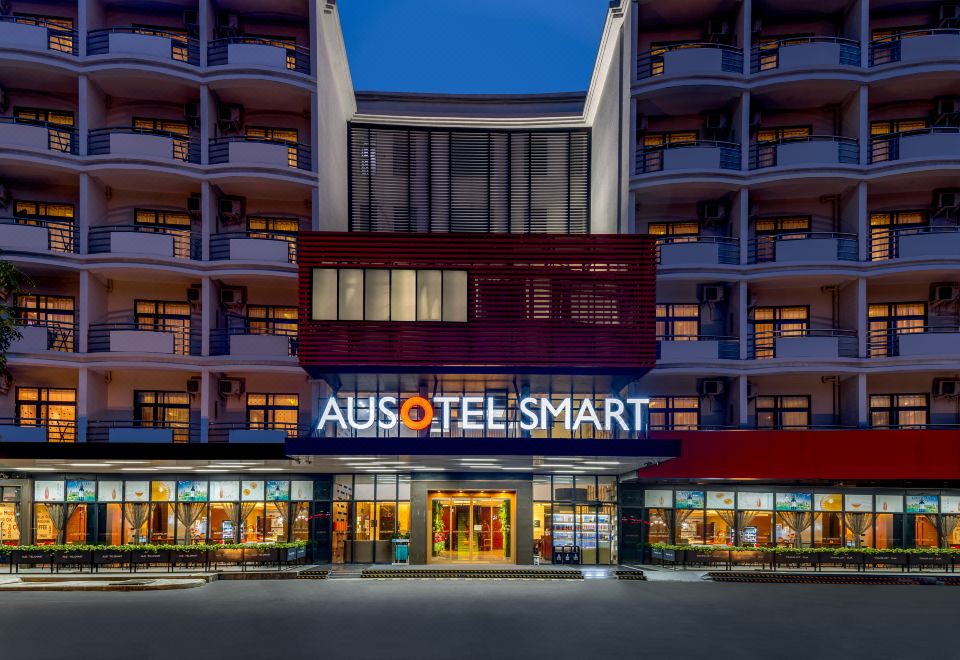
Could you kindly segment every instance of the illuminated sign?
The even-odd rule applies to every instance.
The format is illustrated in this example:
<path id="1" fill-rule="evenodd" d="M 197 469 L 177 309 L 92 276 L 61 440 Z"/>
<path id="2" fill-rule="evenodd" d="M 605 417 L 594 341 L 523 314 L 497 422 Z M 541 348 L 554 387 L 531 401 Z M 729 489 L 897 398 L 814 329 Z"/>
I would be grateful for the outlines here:
<path id="1" fill-rule="evenodd" d="M 516 420 L 509 422 L 503 397 L 465 396 L 436 396 L 431 399 L 421 396 L 412 396 L 403 400 L 390 396 L 378 397 L 346 397 L 343 401 L 334 396 L 327 399 L 318 423 L 319 430 L 331 422 L 343 430 L 391 430 L 401 425 L 413 431 L 422 431 L 436 423 L 441 431 L 449 431 L 453 428 L 469 431 L 519 429 L 525 431 L 546 430 L 561 422 L 566 431 L 576 432 L 585 427 L 592 427 L 598 431 L 644 432 L 648 398 L 620 398 L 590 399 L 528 397 L 520 398 L 516 403 Z"/>

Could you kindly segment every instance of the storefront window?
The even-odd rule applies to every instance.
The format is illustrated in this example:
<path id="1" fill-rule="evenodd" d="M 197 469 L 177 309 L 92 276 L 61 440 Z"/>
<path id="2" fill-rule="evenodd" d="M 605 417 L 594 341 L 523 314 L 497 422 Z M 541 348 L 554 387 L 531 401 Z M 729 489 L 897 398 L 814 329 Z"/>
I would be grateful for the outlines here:
<path id="1" fill-rule="evenodd" d="M 670 543 L 670 522 L 672 510 L 659 508 L 648 509 L 648 518 L 650 525 L 648 537 L 650 543 Z"/>
<path id="2" fill-rule="evenodd" d="M 558 476 L 553 476 L 553 500 L 571 501 L 574 500 L 573 481 L 573 476 Z"/>
<path id="3" fill-rule="evenodd" d="M 617 478 L 614 476 L 598 476 L 598 499 L 602 501 L 613 502 L 617 502 Z"/>
<path id="4" fill-rule="evenodd" d="M 811 547 L 811 538 L 813 518 L 811 512 L 806 511 L 777 512 L 777 544 L 793 547 Z"/>
<path id="5" fill-rule="evenodd" d="M 237 543 L 236 531 L 237 513 L 237 503 L 229 503 L 212 503 L 210 506 L 210 515 L 209 538 L 212 543 Z"/>
<path id="6" fill-rule="evenodd" d="M 845 545 L 848 547 L 873 547 L 873 513 L 854 512 L 845 514 Z"/>
<path id="7" fill-rule="evenodd" d="M 240 537 L 239 541 L 242 543 L 250 543 L 263 542 L 264 518 L 264 514 L 265 504 L 258 502 L 243 502 L 241 505 L 241 522 Z"/>
<path id="8" fill-rule="evenodd" d="M 64 534 L 64 543 L 69 544 L 83 544 L 87 543 L 87 532 L 89 520 L 88 509 L 88 505 L 84 504 L 75 504 L 71 503 L 65 505 L 66 519 L 66 524 Z"/>
<path id="9" fill-rule="evenodd" d="M 394 502 L 385 503 L 380 501 L 377 505 L 377 539 L 381 541 L 388 541 L 392 539 L 396 529 L 397 521 L 397 508 Z M 378 494 L 380 488 L 378 481 Z"/>
<path id="10" fill-rule="evenodd" d="M 773 513 L 769 511 L 742 511 L 738 514 L 740 518 L 738 529 L 738 545 L 763 546 L 772 544 L 773 520 Z"/>
<path id="11" fill-rule="evenodd" d="M 841 545 L 842 524 L 840 512 L 820 512 L 815 514 L 814 531 L 814 545 L 817 547 L 837 547 Z"/>
<path id="12" fill-rule="evenodd" d="M 548 501 L 552 500 L 551 479 L 549 476 L 535 476 L 533 480 L 533 497 L 534 501 Z"/>
<path id="13" fill-rule="evenodd" d="M 700 510 L 688 510 L 680 509 L 674 511 L 675 529 L 675 543 L 694 545 L 704 543 L 704 512 Z"/>
<path id="14" fill-rule="evenodd" d="M 375 521 L 374 506 L 374 502 L 356 502 L 354 506 L 354 513 L 355 517 L 354 526 L 354 541 L 373 541 L 375 538 L 375 529 L 374 525 Z"/>
<path id="15" fill-rule="evenodd" d="M 533 523 L 534 545 L 534 553 L 541 557 L 541 562 L 550 563 L 552 560 L 552 507 L 550 503 L 535 502 L 533 506 Z M 549 491 L 549 476 L 547 479 L 547 488 Z M 536 484 L 534 487 L 536 493 Z"/>
<path id="16" fill-rule="evenodd" d="M 271 543 L 282 542 L 286 542 L 287 538 L 287 531 L 289 523 L 289 515 L 288 511 L 289 503 L 285 501 L 272 501 L 267 503 L 265 508 L 264 531 L 264 540 Z"/>
<path id="17" fill-rule="evenodd" d="M 934 548 L 938 547 L 937 518 L 936 514 L 918 514 L 909 516 L 912 521 L 912 528 L 914 535 L 914 547 L 919 548 Z"/>
<path id="18" fill-rule="evenodd" d="M 35 505 L 34 512 L 34 541 L 37 545 L 62 544 L 62 532 L 64 508 L 63 504 L 44 503 Z"/>
<path id="19" fill-rule="evenodd" d="M 124 504 L 123 511 L 125 525 L 124 528 L 124 534 L 125 542 L 136 544 L 146 543 L 149 539 L 147 529 L 151 506 L 145 502 L 129 502 Z"/>
<path id="20" fill-rule="evenodd" d="M 152 508 L 150 522 L 150 543 L 171 544 L 175 542 L 174 534 L 175 528 L 174 504 L 170 503 L 153 503 Z"/>
<path id="21" fill-rule="evenodd" d="M 903 547 L 902 528 L 902 516 L 888 513 L 879 513 L 875 515 L 875 525 L 876 547 L 881 549 Z"/>
<path id="22" fill-rule="evenodd" d="M 119 545 L 123 543 L 123 523 L 122 504 L 118 503 L 99 504 L 99 542 L 108 545 Z"/>
<path id="23" fill-rule="evenodd" d="M 733 510 L 706 510 L 706 525 L 704 543 L 714 545 L 733 545 L 733 536 L 734 520 L 735 514 Z"/>
<path id="24" fill-rule="evenodd" d="M 0 502 L 0 544 L 7 545 L 19 545 L 21 536 L 20 527 L 20 487 L 5 487 L 0 489 L 2 493 L 2 502 Z"/>
<path id="25" fill-rule="evenodd" d="M 186 544 L 203 543 L 207 535 L 208 517 L 207 504 L 203 502 L 182 502 L 177 504 L 177 528 L 176 535 L 177 541 Z"/>

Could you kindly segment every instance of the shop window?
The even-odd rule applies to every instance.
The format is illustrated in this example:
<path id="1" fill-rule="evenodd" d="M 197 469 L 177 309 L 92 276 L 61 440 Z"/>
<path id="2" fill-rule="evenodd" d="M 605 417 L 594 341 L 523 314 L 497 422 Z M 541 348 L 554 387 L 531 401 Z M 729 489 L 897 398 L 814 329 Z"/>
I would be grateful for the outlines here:
<path id="1" fill-rule="evenodd" d="M 810 425 L 811 405 L 811 396 L 759 396 L 756 400 L 756 428 L 761 429 L 799 429 L 806 428 Z"/>
<path id="2" fill-rule="evenodd" d="M 76 442 L 76 390 L 32 387 L 16 387 L 16 421 L 19 426 L 45 426 L 47 430 L 47 438 L 49 442 Z"/>
<path id="3" fill-rule="evenodd" d="M 938 518 L 937 514 L 912 514 L 907 516 L 911 523 L 911 531 L 913 532 L 914 540 L 913 546 L 917 548 L 935 548 L 939 547 Z"/>
<path id="4" fill-rule="evenodd" d="M 922 429 L 927 425 L 929 414 L 929 398 L 927 394 L 905 394 L 871 395 L 870 402 L 871 426 L 875 428 L 891 428 Z"/>
<path id="5" fill-rule="evenodd" d="M 138 330 L 169 333 L 174 334 L 174 350 L 177 355 L 190 355 L 191 312 L 189 302 L 172 302 L 152 300 L 134 300 L 134 321 Z"/>
<path id="6" fill-rule="evenodd" d="M 704 542 L 709 545 L 734 545 L 733 532 L 735 521 L 735 512 L 732 510 L 711 510 L 707 509 L 705 517 L 705 525 Z"/>
<path id="7" fill-rule="evenodd" d="M 841 512 L 825 511 L 815 513 L 814 528 L 814 546 L 819 547 L 838 547 L 842 545 L 841 539 L 843 531 L 842 516 Z"/>
<path id="8" fill-rule="evenodd" d="M 923 332 L 927 324 L 927 306 L 925 302 L 906 302 L 902 303 L 873 303 L 868 306 L 868 347 L 870 357 L 885 357 L 898 354 L 898 339 L 900 334 L 917 333 Z"/>
<path id="9" fill-rule="evenodd" d="M 190 396 L 187 392 L 148 391 L 136 390 L 134 394 L 134 419 L 136 427 L 147 428 L 157 428 L 172 429 L 174 442 L 189 442 L 190 436 Z"/>
<path id="10" fill-rule="evenodd" d="M 928 210 L 904 210 L 903 211 L 875 212 L 870 214 L 870 230 L 871 260 L 883 260 L 897 257 L 898 235 L 895 230 L 910 227 L 922 227 L 928 225 Z"/>
<path id="11" fill-rule="evenodd" d="M 758 546 L 766 546 L 772 544 L 774 527 L 773 520 L 773 513 L 769 511 L 750 510 L 738 511 L 737 541 L 739 545 Z"/>
<path id="12" fill-rule="evenodd" d="M 298 422 L 299 396 L 295 394 L 260 394 L 248 393 L 246 404 L 246 415 L 248 428 L 254 430 L 284 430 L 289 437 L 296 437 L 298 433 Z"/>
<path id="13" fill-rule="evenodd" d="M 777 337 L 802 336 L 807 332 L 809 325 L 809 306 L 765 306 L 754 309 L 752 322 L 753 326 L 754 354 L 755 359 L 763 359 L 775 357 L 775 343 Z"/>
<path id="14" fill-rule="evenodd" d="M 651 430 L 698 430 L 700 421 L 700 401 L 698 397 L 651 397 L 648 407 L 649 413 L 649 423 Z"/>
<path id="15" fill-rule="evenodd" d="M 673 511 L 674 517 L 674 543 L 684 545 L 699 545 L 704 544 L 705 519 L 703 510 L 678 509 Z"/>
<path id="16" fill-rule="evenodd" d="M 75 345 L 75 302 L 74 297 L 30 294 L 21 294 L 16 296 L 14 312 L 18 325 L 34 325 L 47 328 L 48 332 L 48 349 L 56 351 L 73 352 Z"/>
<path id="17" fill-rule="evenodd" d="M 656 304 L 656 333 L 658 339 L 674 341 L 695 341 L 699 338 L 700 330 L 700 307 L 696 304 Z"/>
<path id="18" fill-rule="evenodd" d="M 647 516 L 649 524 L 648 539 L 649 543 L 671 543 L 671 538 L 670 528 L 671 526 L 672 510 L 660 508 L 647 509 Z"/>
<path id="19" fill-rule="evenodd" d="M 316 320 L 365 321 L 426 321 L 467 322 L 467 271 L 351 269 L 313 269 L 312 319 Z"/>
<path id="20" fill-rule="evenodd" d="M 75 252 L 75 207 L 71 204 L 18 200 L 13 203 L 13 215 L 18 224 L 33 225 L 45 224 L 49 233 L 49 246 L 51 250 L 58 252 L 71 253 Z"/>
<path id="21" fill-rule="evenodd" d="M 0 545 L 20 545 L 21 539 L 20 520 L 21 522 L 20 488 L 15 486 L 1 487 L 2 498 L 0 502 Z"/>
<path id="22" fill-rule="evenodd" d="M 787 512 L 777 512 L 776 517 L 776 544 L 794 547 L 810 547 L 812 543 L 813 514 L 809 511 L 791 511 Z"/>
<path id="23" fill-rule="evenodd" d="M 904 547 L 903 540 L 903 515 L 890 513 L 877 513 L 875 516 L 875 547 L 879 549 L 896 548 Z"/>
<path id="24" fill-rule="evenodd" d="M 873 514 L 866 512 L 851 512 L 845 514 L 844 520 L 845 524 L 845 533 L 844 538 L 846 547 L 874 547 Z"/>

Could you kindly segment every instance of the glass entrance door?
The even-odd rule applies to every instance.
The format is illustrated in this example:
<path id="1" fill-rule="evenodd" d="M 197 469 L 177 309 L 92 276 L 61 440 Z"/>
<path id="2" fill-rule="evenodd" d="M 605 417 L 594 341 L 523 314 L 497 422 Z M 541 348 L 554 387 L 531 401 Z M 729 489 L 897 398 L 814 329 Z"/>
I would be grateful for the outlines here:
<path id="1" fill-rule="evenodd" d="M 512 541 L 514 498 L 512 493 L 498 493 L 494 495 L 458 492 L 455 496 L 441 493 L 430 493 L 430 526 L 431 562 L 513 563 Z"/>

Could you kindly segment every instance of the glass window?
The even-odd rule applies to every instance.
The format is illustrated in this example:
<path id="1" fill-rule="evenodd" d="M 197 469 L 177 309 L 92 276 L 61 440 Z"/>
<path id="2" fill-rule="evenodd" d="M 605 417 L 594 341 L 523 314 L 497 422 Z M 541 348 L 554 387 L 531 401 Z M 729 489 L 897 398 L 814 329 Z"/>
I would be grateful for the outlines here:
<path id="1" fill-rule="evenodd" d="M 614 502 L 617 501 L 617 478 L 614 476 L 598 476 L 598 500 Z"/>
<path id="2" fill-rule="evenodd" d="M 700 309 L 698 304 L 656 304 L 656 333 L 658 339 L 677 341 L 696 341 L 700 332 Z"/>
<path id="3" fill-rule="evenodd" d="M 876 303 L 868 305 L 868 345 L 870 357 L 885 357 L 898 354 L 898 339 L 900 334 L 916 333 L 923 332 L 927 322 L 927 306 L 925 302 L 906 302 L 902 303 Z"/>
<path id="4" fill-rule="evenodd" d="M 392 539 L 397 529 L 397 506 L 395 502 L 377 502 L 377 515 L 376 519 L 377 525 L 377 540 L 384 541 L 388 541 Z M 377 558 L 382 560 L 384 558 Z"/>
<path id="5" fill-rule="evenodd" d="M 410 491 L 410 476 L 400 475 L 398 478 L 398 500 L 409 500 L 411 496 Z"/>
<path id="6" fill-rule="evenodd" d="M 173 442 L 189 442 L 190 436 L 190 395 L 185 392 L 147 391 L 135 390 L 134 395 L 134 419 L 137 427 L 149 427 L 173 429 Z"/>
<path id="7" fill-rule="evenodd" d="M 11 502 L 6 500 L 0 504 L 0 544 L 5 545 L 19 545 L 21 536 L 20 527 L 20 506 L 19 502 Z"/>
<path id="8" fill-rule="evenodd" d="M 573 477 L 565 475 L 555 475 L 553 478 L 553 498 L 551 499 L 570 501 L 574 500 L 573 481 Z"/>
<path id="9" fill-rule="evenodd" d="M 209 512 L 209 538 L 212 543 L 233 543 L 237 542 L 236 533 L 236 529 L 238 509 L 238 504 L 231 502 L 210 503 Z"/>
<path id="10" fill-rule="evenodd" d="M 548 501 L 552 499 L 551 480 L 550 476 L 546 475 L 535 475 L 533 479 L 533 499 L 536 501 Z"/>
<path id="11" fill-rule="evenodd" d="M 725 545 L 734 545 L 733 533 L 735 520 L 735 513 L 731 510 L 707 510 L 705 518 L 706 522 L 704 543 L 708 544 Z"/>
<path id="12" fill-rule="evenodd" d="M 772 429 L 797 428 L 807 428 L 810 423 L 810 396 L 759 396 L 756 400 L 756 427 Z"/>
<path id="13" fill-rule="evenodd" d="M 446 322 L 466 322 L 468 318 L 468 279 L 466 271 L 459 271 L 445 270 L 442 275 L 443 299 L 443 313 L 442 320 Z"/>
<path id="14" fill-rule="evenodd" d="M 383 321 L 390 320 L 390 271 L 379 269 L 366 269 L 365 274 L 364 303 L 364 318 L 368 320 Z"/>
<path id="15" fill-rule="evenodd" d="M 13 313 L 18 325 L 34 325 L 46 328 L 48 333 L 47 348 L 54 351 L 72 352 L 74 348 L 75 324 L 74 297 L 27 294 L 16 295 Z"/>
<path id="16" fill-rule="evenodd" d="M 312 320 L 337 320 L 337 270 L 331 269 L 313 268 L 312 295 Z"/>
<path id="17" fill-rule="evenodd" d="M 27 387 L 16 387 L 16 423 L 21 426 L 46 426 L 48 442 L 76 442 L 76 389 L 62 389 Z"/>
<path id="18" fill-rule="evenodd" d="M 135 300 L 135 322 L 139 330 L 170 333 L 174 334 L 174 346 L 176 354 L 185 355 L 190 354 L 191 309 L 188 302 L 173 302 L 150 300 Z"/>
<path id="19" fill-rule="evenodd" d="M 243 543 L 264 542 L 264 524 L 265 504 L 261 502 L 245 502 L 240 505 L 241 509 L 241 525 L 239 542 Z"/>
<path id="20" fill-rule="evenodd" d="M 288 437 L 296 437 L 298 433 L 298 422 L 299 396 L 295 394 L 259 394 L 249 393 L 247 397 L 247 408 L 246 412 L 248 427 L 255 430 L 261 429 L 268 430 L 285 430 Z"/>
<path id="21" fill-rule="evenodd" d="M 348 474 L 344 475 L 335 475 L 333 485 L 333 500 L 340 501 L 346 501 L 354 499 L 353 494 L 353 475 Z"/>
<path id="22" fill-rule="evenodd" d="M 441 321 L 442 272 L 438 270 L 420 270 L 416 272 L 417 284 L 417 298 L 416 302 L 417 308 L 416 316 L 418 321 Z"/>
<path id="23" fill-rule="evenodd" d="M 374 489 L 374 475 L 355 475 L 354 480 L 355 478 L 354 484 L 355 490 L 353 499 L 362 500 L 372 500 L 375 498 Z"/>
<path id="24" fill-rule="evenodd" d="M 871 395 L 870 404 L 871 424 L 873 428 L 895 428 L 918 429 L 923 428 L 928 424 L 929 400 L 927 393 L 912 394 Z"/>
<path id="25" fill-rule="evenodd" d="M 674 543 L 686 545 L 695 545 L 704 543 L 705 523 L 705 515 L 703 510 L 679 509 L 673 511 L 675 527 L 675 536 Z"/>
<path id="26" fill-rule="evenodd" d="M 697 430 L 699 426 L 699 417 L 700 401 L 698 397 L 651 397 L 648 407 L 650 428 L 654 430 Z"/>
<path id="27" fill-rule="evenodd" d="M 762 359 L 775 357 L 775 342 L 777 337 L 784 336 L 801 336 L 807 333 L 809 321 L 809 308 L 805 306 L 785 306 L 783 307 L 759 307 L 755 309 L 752 322 L 753 326 L 754 354 L 755 359 Z"/>
<path id="28" fill-rule="evenodd" d="M 378 475 L 376 478 L 376 500 L 395 500 L 397 496 L 397 477 L 393 475 Z"/>
<path id="29" fill-rule="evenodd" d="M 416 321 L 416 270 L 392 270 L 391 275 L 391 321 Z"/>
<path id="30" fill-rule="evenodd" d="M 339 279 L 338 284 L 339 297 L 338 320 L 363 320 L 363 277 L 364 271 L 360 269 L 339 269 L 338 274 Z"/>
<path id="31" fill-rule="evenodd" d="M 294 307 L 270 305 L 248 305 L 245 320 L 245 331 L 250 334 L 259 334 L 293 336 L 297 336 L 298 309 Z"/>

